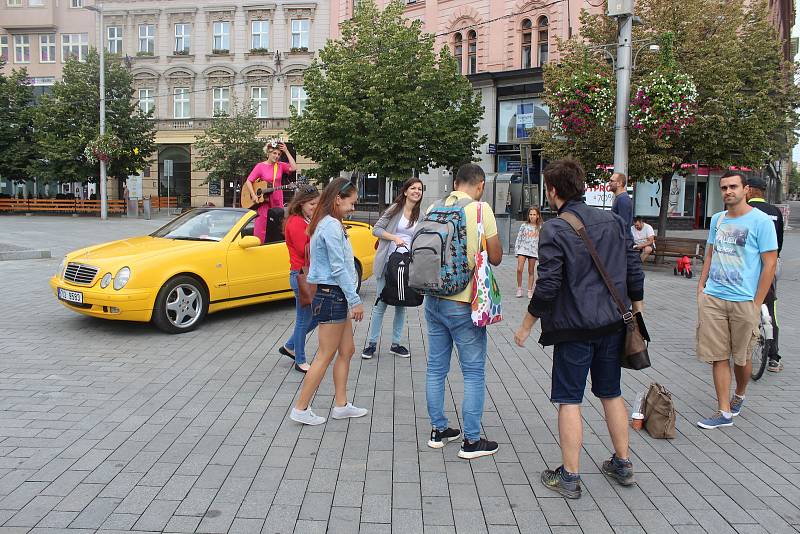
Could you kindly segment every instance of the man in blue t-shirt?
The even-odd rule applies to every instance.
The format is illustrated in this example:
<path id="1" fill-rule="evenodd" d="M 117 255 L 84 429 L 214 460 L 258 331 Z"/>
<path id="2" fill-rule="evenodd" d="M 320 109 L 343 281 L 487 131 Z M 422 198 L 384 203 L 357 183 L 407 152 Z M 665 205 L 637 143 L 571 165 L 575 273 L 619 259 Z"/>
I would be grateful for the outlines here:
<path id="1" fill-rule="evenodd" d="M 720 178 L 720 187 L 726 211 L 713 215 L 703 269 L 698 286 L 697 358 L 713 365 L 713 376 L 718 402 L 718 413 L 697 423 L 700 428 L 711 429 L 733 425 L 733 417 L 739 414 L 744 403 L 746 388 L 751 374 L 752 362 L 752 351 L 760 321 L 760 310 L 774 277 L 777 260 L 778 244 L 774 225 L 767 215 L 749 205 L 746 198 L 748 187 L 741 172 L 729 171 Z M 729 399 L 731 380 L 729 359 L 733 357 L 736 388 L 733 397 Z"/>
<path id="2" fill-rule="evenodd" d="M 626 228 L 630 228 L 633 224 L 633 206 L 632 201 L 627 191 L 627 178 L 625 174 L 619 173 L 613 173 L 609 181 L 608 189 L 616 195 L 612 203 L 611 211 L 621 217 L 625 224 Z"/>

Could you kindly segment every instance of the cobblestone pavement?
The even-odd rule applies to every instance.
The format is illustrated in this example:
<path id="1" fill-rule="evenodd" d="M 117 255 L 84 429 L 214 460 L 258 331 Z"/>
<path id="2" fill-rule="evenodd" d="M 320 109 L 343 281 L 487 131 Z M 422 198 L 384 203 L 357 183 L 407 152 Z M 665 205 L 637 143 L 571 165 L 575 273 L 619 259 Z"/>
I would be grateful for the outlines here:
<path id="1" fill-rule="evenodd" d="M 356 405 L 371 408 L 367 418 L 330 422 L 318 427 L 302 427 L 286 418 L 302 378 L 276 350 L 292 328 L 293 305 L 290 301 L 213 314 L 198 331 L 180 336 L 164 335 L 149 325 L 106 322 L 76 315 L 55 302 L 46 284 L 64 249 L 146 230 L 159 223 L 96 222 L 53 217 L 0 217 L 2 241 L 54 248 L 54 259 L 0 262 L 0 515 L 0 532 L 154 532 L 377 533 L 529 533 L 796 532 L 800 525 L 800 366 L 796 357 L 800 334 L 800 232 L 787 236 L 786 275 L 781 284 L 782 344 L 787 369 L 781 374 L 768 373 L 748 390 L 747 403 L 733 428 L 703 432 L 694 423 L 716 408 L 709 367 L 694 359 L 695 283 L 660 270 L 647 273 L 646 316 L 655 341 L 651 347 L 652 369 L 624 374 L 623 392 L 627 403 L 654 379 L 673 391 L 678 415 L 676 440 L 653 440 L 645 433 L 634 433 L 630 441 L 639 485 L 625 489 L 610 483 L 598 470 L 611 451 L 599 401 L 589 396 L 584 404 L 585 437 L 581 471 L 585 490 L 581 500 L 567 502 L 539 484 L 539 471 L 559 464 L 555 408 L 548 400 L 552 351 L 531 342 L 524 350 L 513 345 L 513 333 L 527 302 L 513 298 L 513 259 L 507 256 L 497 272 L 506 294 L 504 323 L 491 327 L 484 434 L 501 443 L 498 455 L 471 461 L 457 459 L 457 444 L 435 451 L 425 445 L 429 430 L 424 394 L 426 337 L 421 309 L 409 312 L 406 337 L 413 353 L 410 359 L 395 358 L 387 353 L 391 326 L 386 320 L 379 358 L 368 361 L 354 358 L 350 379 L 351 395 Z M 454 364 L 445 400 L 452 424 L 458 425 L 463 383 Z M 314 402 L 315 411 L 327 416 L 334 391 L 328 376 Z M 356 343 L 363 344 L 369 318 L 355 329 Z M 375 297 L 372 279 L 361 290 L 366 302 Z"/>

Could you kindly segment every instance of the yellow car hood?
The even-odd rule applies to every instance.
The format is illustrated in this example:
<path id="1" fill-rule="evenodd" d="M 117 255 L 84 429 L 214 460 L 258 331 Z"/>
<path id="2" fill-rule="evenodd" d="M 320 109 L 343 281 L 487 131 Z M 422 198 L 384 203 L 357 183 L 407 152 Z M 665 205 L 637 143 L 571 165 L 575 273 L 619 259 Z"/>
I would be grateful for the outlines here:
<path id="1" fill-rule="evenodd" d="M 134 257 L 138 259 L 144 259 L 169 252 L 173 253 L 180 250 L 184 250 L 214 243 L 210 241 L 197 241 L 179 240 L 141 236 L 100 244 L 80 250 L 67 256 L 70 261 L 85 261 L 124 260 Z"/>

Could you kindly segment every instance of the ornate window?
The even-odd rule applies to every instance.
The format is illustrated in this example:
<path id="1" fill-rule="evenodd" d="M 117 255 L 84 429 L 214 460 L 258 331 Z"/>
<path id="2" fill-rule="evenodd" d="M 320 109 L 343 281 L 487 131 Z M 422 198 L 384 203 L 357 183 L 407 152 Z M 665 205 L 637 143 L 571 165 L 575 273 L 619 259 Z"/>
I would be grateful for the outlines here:
<path id="1" fill-rule="evenodd" d="M 307 102 L 307 95 L 305 90 L 302 85 L 290 85 L 290 105 L 294 107 L 297 110 L 298 114 L 302 114 L 306 106 Z"/>
<path id="2" fill-rule="evenodd" d="M 548 38 L 549 22 L 546 16 L 539 17 L 537 24 L 538 61 L 538 66 L 543 66 L 548 60 L 549 51 Z"/>
<path id="3" fill-rule="evenodd" d="M 212 50 L 230 50 L 230 22 L 222 21 L 213 23 L 213 35 Z"/>
<path id="4" fill-rule="evenodd" d="M 459 74 L 463 74 L 463 53 L 464 49 L 463 42 L 463 37 L 461 33 L 457 32 L 454 37 L 454 48 L 453 52 L 456 62 L 457 67 L 457 71 Z"/>
<path id="5" fill-rule="evenodd" d="M 176 87 L 173 91 L 174 115 L 174 119 L 183 119 L 190 118 L 191 115 L 190 110 L 190 95 L 188 87 Z"/>
<path id="6" fill-rule="evenodd" d="M 118 26 L 108 26 L 107 29 L 107 38 L 108 44 L 107 48 L 110 53 L 121 53 L 123 40 L 122 39 L 122 28 Z"/>
<path id="7" fill-rule="evenodd" d="M 268 101 L 268 87 L 251 87 L 251 104 L 256 114 L 256 118 L 267 118 L 269 114 Z"/>
<path id="8" fill-rule="evenodd" d="M 140 88 L 138 91 L 139 102 L 138 103 L 140 110 L 145 114 L 150 113 L 154 108 L 155 102 L 154 93 L 154 89 L 150 88 Z"/>
<path id="9" fill-rule="evenodd" d="M 468 63 L 468 74 L 473 74 L 477 72 L 477 34 L 475 30 L 470 30 L 467 35 L 467 41 L 468 49 L 467 47 Z"/>
<path id="10" fill-rule="evenodd" d="M 151 24 L 140 24 L 138 28 L 138 52 L 146 54 L 153 55 L 155 50 L 155 25 Z"/>
<path id="11" fill-rule="evenodd" d="M 291 19 L 291 48 L 309 48 L 309 39 L 310 19 Z"/>
<path id="12" fill-rule="evenodd" d="M 269 48 L 269 21 L 263 20 L 253 20 L 251 23 L 251 34 L 252 36 L 251 49 L 257 49 L 261 48 L 265 49 Z"/>
<path id="13" fill-rule="evenodd" d="M 191 25 L 187 23 L 175 23 L 175 52 L 179 52 L 185 54 L 189 53 L 191 45 Z"/>
<path id="14" fill-rule="evenodd" d="M 532 23 L 530 19 L 525 19 L 522 21 L 521 60 L 521 68 L 526 69 L 532 67 Z"/>
<path id="15" fill-rule="evenodd" d="M 213 89 L 212 108 L 214 114 L 221 113 L 228 113 L 230 110 L 230 87 L 216 87 Z"/>

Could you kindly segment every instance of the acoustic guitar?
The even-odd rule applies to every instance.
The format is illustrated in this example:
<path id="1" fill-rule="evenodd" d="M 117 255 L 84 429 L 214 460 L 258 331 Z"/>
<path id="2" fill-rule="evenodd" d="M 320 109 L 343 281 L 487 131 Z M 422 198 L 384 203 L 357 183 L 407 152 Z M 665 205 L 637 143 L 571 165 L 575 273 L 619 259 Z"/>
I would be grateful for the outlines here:
<path id="1" fill-rule="evenodd" d="M 296 188 L 296 184 L 292 183 L 273 188 L 270 183 L 259 178 L 252 183 L 255 194 L 257 198 L 253 201 L 245 184 L 243 184 L 241 191 L 240 204 L 243 208 L 256 210 L 262 204 L 268 200 L 270 195 L 279 190 L 290 190 Z"/>

